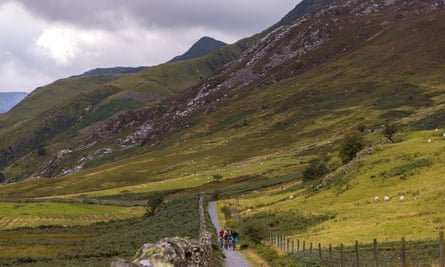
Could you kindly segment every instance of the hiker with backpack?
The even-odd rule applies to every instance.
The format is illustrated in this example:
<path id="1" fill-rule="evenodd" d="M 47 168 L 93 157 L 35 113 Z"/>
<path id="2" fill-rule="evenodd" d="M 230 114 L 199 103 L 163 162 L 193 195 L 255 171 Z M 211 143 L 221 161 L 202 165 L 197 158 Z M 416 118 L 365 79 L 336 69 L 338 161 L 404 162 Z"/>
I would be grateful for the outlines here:
<path id="1" fill-rule="evenodd" d="M 236 247 L 236 243 L 238 242 L 238 234 L 239 236 L 238 232 L 237 232 L 234 230 L 232 230 L 232 246 L 234 251 Z"/>
<path id="2" fill-rule="evenodd" d="M 222 247 L 223 249 L 224 243 L 224 234 L 225 232 L 222 228 L 218 233 L 219 241 L 221 249 Z"/>

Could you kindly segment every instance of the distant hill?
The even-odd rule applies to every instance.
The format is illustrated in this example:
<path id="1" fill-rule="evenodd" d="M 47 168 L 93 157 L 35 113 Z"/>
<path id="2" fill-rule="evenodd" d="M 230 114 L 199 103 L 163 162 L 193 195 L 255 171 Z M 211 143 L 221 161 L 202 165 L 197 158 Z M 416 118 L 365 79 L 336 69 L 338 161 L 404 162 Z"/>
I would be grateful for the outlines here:
<path id="1" fill-rule="evenodd" d="M 169 62 L 173 62 L 191 59 L 196 58 L 207 55 L 213 52 L 221 47 L 226 45 L 227 44 L 223 42 L 209 37 L 203 37 L 194 44 L 192 46 L 187 52 L 179 56 L 177 56 L 170 60 Z"/>
<path id="2" fill-rule="evenodd" d="M 93 76 L 98 75 L 117 74 L 123 74 L 136 73 L 141 71 L 147 67 L 142 66 L 138 67 L 122 67 L 118 66 L 120 67 L 102 68 L 96 68 L 92 70 L 87 71 L 80 75 L 75 75 L 71 77 L 78 77 Z"/>
<path id="3" fill-rule="evenodd" d="M 8 111 L 22 100 L 28 95 L 26 92 L 6 92 L 4 93 L 0 93 L 0 113 L 3 113 Z"/>

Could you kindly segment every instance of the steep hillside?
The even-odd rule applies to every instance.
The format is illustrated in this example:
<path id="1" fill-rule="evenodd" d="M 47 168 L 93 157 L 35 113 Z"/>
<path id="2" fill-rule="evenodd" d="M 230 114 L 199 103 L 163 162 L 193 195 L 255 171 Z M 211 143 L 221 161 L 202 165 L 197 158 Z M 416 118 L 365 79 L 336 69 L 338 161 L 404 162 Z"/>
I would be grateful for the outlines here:
<path id="1" fill-rule="evenodd" d="M 172 62 L 191 59 L 200 57 L 205 56 L 226 45 L 227 44 L 221 41 L 217 40 L 216 40 L 210 37 L 203 37 L 200 39 L 194 44 L 192 46 L 188 51 L 183 54 L 179 56 L 176 56 L 168 62 Z"/>
<path id="2" fill-rule="evenodd" d="M 16 166 L 12 172 L 6 171 L 11 180 L 22 179 L 31 174 L 31 169 L 42 163 L 38 161 L 46 161 L 49 154 L 56 153 L 58 149 L 71 146 L 72 142 L 81 137 L 77 132 L 89 126 L 95 128 L 94 124 L 110 117 L 117 113 L 150 105 L 179 92 L 208 76 L 223 65 L 239 55 L 250 41 L 244 40 L 201 58 L 149 67 L 135 74 L 119 74 L 91 75 L 62 79 L 44 87 L 38 88 L 10 112 L 0 115 L 0 133 L 3 137 L 0 141 L 0 169 L 10 164 Z M 38 148 L 46 153 L 37 157 L 33 157 L 31 151 L 35 153 Z M 26 162 L 26 166 L 16 168 L 19 160 Z M 88 129 L 82 132 L 91 131 Z"/>
<path id="3" fill-rule="evenodd" d="M 61 150 L 65 151 L 86 135 L 90 134 L 100 127 L 105 119 L 118 120 L 124 116 L 120 112 L 154 105 L 162 100 L 198 83 L 227 63 L 236 58 L 256 40 L 271 30 L 258 35 L 241 40 L 232 45 L 227 45 L 208 55 L 203 57 L 151 67 L 134 74 L 111 74 L 75 77 L 60 80 L 54 83 L 36 90 L 22 103 L 13 110 L 0 116 L 0 134 L 4 137 L 0 141 L 0 166 L 10 181 L 23 179 L 27 177 L 40 166 L 46 166 L 48 161 Z M 127 157 L 119 152 L 108 158 L 104 163 L 116 158 Z M 63 166 L 65 170 L 70 168 L 77 163 L 70 162 L 71 167 Z M 86 158 L 98 158 L 90 155 Z M 90 164 L 82 164 L 87 168 Z M 79 170 L 77 165 L 74 170 Z M 122 124 L 118 122 L 117 127 Z"/>
<path id="4" fill-rule="evenodd" d="M 54 194 L 53 186 L 62 187 L 64 193 L 80 193 L 93 187 L 96 191 L 147 183 L 151 184 L 167 178 L 186 187 L 205 184 L 214 173 L 222 173 L 225 179 L 247 176 L 270 176 L 297 173 L 305 167 L 309 155 L 336 151 L 338 142 L 349 129 L 360 129 L 369 134 L 368 141 L 370 145 L 378 139 L 384 123 L 388 121 L 396 123 L 404 130 L 444 126 L 441 117 L 444 81 L 443 70 L 444 14 L 442 1 L 342 1 L 277 28 L 250 46 L 240 57 L 197 85 L 152 107 L 118 114 L 110 119 L 85 128 L 85 137 L 65 149 L 40 167 L 33 175 L 46 177 L 57 176 L 86 169 L 90 170 L 73 175 L 70 179 L 53 181 L 39 180 L 21 186 L 29 194 Z M 9 190 L 21 190 L 14 186 L 2 191 L 7 195 Z"/>

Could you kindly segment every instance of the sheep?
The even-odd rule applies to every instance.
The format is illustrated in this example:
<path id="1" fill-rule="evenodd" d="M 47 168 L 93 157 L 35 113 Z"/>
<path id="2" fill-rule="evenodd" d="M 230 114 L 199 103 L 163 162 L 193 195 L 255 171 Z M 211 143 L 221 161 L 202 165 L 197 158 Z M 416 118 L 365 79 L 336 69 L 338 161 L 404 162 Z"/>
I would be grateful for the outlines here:
<path id="1" fill-rule="evenodd" d="M 375 202 L 378 202 L 379 201 L 379 197 L 377 196 L 375 196 L 374 199 Z"/>
<path id="2" fill-rule="evenodd" d="M 390 199 L 391 198 L 387 195 L 384 196 L 384 201 L 389 201 Z"/>
<path id="3" fill-rule="evenodd" d="M 430 143 L 433 141 L 430 139 L 427 140 L 429 144 Z"/>
<path id="4" fill-rule="evenodd" d="M 290 198 L 289 199 L 291 200 L 295 197 L 292 195 L 288 197 Z"/>
<path id="5" fill-rule="evenodd" d="M 405 198 L 402 194 L 399 198 L 400 201 L 404 201 L 405 199 Z"/>

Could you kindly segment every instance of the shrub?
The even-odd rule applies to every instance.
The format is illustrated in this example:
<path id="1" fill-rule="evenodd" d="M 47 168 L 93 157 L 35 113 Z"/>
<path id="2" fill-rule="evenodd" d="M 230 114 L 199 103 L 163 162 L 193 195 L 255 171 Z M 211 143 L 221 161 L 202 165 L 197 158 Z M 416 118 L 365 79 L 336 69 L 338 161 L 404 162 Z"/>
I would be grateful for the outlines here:
<path id="1" fill-rule="evenodd" d="M 158 212 L 160 207 L 164 200 L 164 196 L 162 193 L 156 192 L 148 197 L 146 207 L 146 215 L 149 216 L 153 216 Z"/>
<path id="2" fill-rule="evenodd" d="M 393 139 L 395 133 L 397 132 L 398 128 L 396 124 L 392 123 L 386 122 L 384 126 L 383 135 L 387 138 L 392 142 L 394 142 Z"/>
<path id="3" fill-rule="evenodd" d="M 352 160 L 356 155 L 364 146 L 364 140 L 360 132 L 356 131 L 352 131 L 344 137 L 342 141 L 341 141 L 339 154 L 341 159 L 343 163 L 346 163 Z"/>
<path id="4" fill-rule="evenodd" d="M 267 233 L 267 229 L 265 225 L 261 222 L 251 220 L 249 221 L 245 221 L 241 227 L 241 233 L 247 238 L 253 242 L 257 244 L 258 244 L 266 237 Z"/>
<path id="5" fill-rule="evenodd" d="M 330 159 L 326 157 L 321 157 L 323 158 L 318 158 L 314 159 L 309 162 L 309 166 L 303 171 L 303 181 L 306 182 L 315 180 L 321 177 L 325 174 L 329 172 L 329 170 L 327 166 L 327 161 Z"/>

